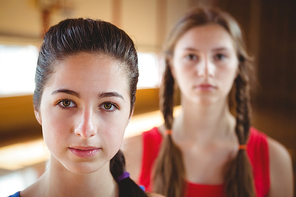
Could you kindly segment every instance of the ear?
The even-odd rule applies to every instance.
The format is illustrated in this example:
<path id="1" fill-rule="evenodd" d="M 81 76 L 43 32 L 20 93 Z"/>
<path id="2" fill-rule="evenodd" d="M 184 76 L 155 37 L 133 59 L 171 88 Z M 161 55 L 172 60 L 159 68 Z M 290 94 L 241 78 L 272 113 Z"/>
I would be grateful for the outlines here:
<path id="1" fill-rule="evenodd" d="M 34 109 L 34 112 L 36 119 L 40 125 L 42 125 L 42 121 L 40 113 L 38 110 Z"/>

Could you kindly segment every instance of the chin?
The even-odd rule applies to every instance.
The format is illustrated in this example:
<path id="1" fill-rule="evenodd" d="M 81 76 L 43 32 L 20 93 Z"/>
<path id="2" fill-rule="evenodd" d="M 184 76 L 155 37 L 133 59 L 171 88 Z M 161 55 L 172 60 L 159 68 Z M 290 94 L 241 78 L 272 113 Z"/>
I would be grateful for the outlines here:
<path id="1" fill-rule="evenodd" d="M 205 96 L 207 97 L 201 96 L 203 97 L 198 96 L 194 98 L 192 98 L 192 100 L 193 102 L 199 105 L 210 105 L 215 103 L 216 102 L 218 101 L 216 99 L 212 97 L 209 97 Z"/>
<path id="2" fill-rule="evenodd" d="M 196 102 L 200 105 L 209 106 L 214 103 L 214 102 L 208 99 L 207 100 L 205 99 L 200 99 Z"/>
<path id="3" fill-rule="evenodd" d="M 65 168 L 69 171 L 76 174 L 90 174 L 95 172 L 99 170 L 100 168 L 101 170 L 102 165 L 97 164 L 93 163 L 89 163 L 83 162 L 85 163 L 79 163 L 68 165 L 64 165 Z"/>

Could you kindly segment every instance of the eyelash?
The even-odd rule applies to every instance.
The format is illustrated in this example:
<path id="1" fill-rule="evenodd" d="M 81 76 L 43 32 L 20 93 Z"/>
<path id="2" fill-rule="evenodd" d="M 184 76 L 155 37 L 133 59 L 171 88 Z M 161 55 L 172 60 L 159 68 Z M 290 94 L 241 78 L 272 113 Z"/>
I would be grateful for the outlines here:
<path id="1" fill-rule="evenodd" d="M 227 56 L 225 54 L 219 53 L 220 54 L 216 54 L 214 57 L 215 60 L 224 60 Z"/>
<path id="2" fill-rule="evenodd" d="M 118 105 L 114 104 L 116 103 L 110 102 L 105 102 L 103 103 L 98 107 L 101 108 L 106 111 L 108 112 L 112 112 L 118 109 L 119 109 Z M 107 109 L 103 106 L 107 104 L 107 105 L 111 105 L 111 108 L 109 109 Z"/>
<path id="3" fill-rule="evenodd" d="M 60 106 L 59 107 L 63 109 L 67 109 L 72 108 L 77 106 L 75 102 L 70 99 L 63 99 L 59 101 L 58 101 L 56 105 Z M 119 109 L 118 105 L 112 102 L 106 102 L 102 103 L 99 107 L 99 108 L 104 110 L 108 112 L 112 112 L 116 110 L 117 109 Z M 67 106 L 66 106 L 62 103 L 66 101 L 71 103 Z M 106 106 L 103 105 L 111 105 L 110 109 L 107 109 Z M 71 104 L 75 106 L 70 106 Z"/>
<path id="4" fill-rule="evenodd" d="M 69 99 L 63 99 L 59 101 L 58 101 L 57 105 L 63 109 L 65 109 L 72 108 L 77 106 L 75 102 Z M 64 102 L 66 102 L 64 101 L 70 102 L 69 106 L 66 106 L 62 103 Z M 72 104 L 76 105 L 74 106 L 68 107 Z"/>
<path id="5" fill-rule="evenodd" d="M 187 54 L 185 57 L 186 60 L 190 61 L 194 61 L 198 59 L 198 57 L 196 55 L 192 54 Z M 214 59 L 217 60 L 223 60 L 228 57 L 227 56 L 227 55 L 221 53 L 217 53 L 219 54 L 214 55 Z"/>
<path id="6" fill-rule="evenodd" d="M 185 59 L 191 61 L 199 59 L 198 58 L 196 55 L 192 54 L 187 54 L 185 57 Z"/>

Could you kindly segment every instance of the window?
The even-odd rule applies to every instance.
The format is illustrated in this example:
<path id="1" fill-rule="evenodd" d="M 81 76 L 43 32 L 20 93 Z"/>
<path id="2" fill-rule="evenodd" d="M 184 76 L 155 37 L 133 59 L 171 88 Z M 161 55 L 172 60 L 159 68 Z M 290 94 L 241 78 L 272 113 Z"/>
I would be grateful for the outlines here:
<path id="1" fill-rule="evenodd" d="M 20 94 L 28 94 L 26 93 L 32 94 L 34 89 L 34 78 L 38 54 L 38 49 L 34 46 L 10 46 L 0 45 L 0 96 Z"/>
<path id="2" fill-rule="evenodd" d="M 37 47 L 33 46 L 14 46 L 0 45 L 0 96 L 8 96 L 20 94 L 32 94 L 34 90 L 34 81 L 36 65 L 37 65 L 38 51 Z M 160 79 L 160 75 L 158 63 L 158 58 L 156 54 L 152 53 L 144 53 L 138 52 L 139 66 L 139 73 L 140 75 L 138 84 L 138 88 L 142 89 L 145 88 L 154 88 L 159 86 Z"/>
<path id="3" fill-rule="evenodd" d="M 160 80 L 160 74 L 159 63 L 157 55 L 153 53 L 143 53 L 139 52 L 138 54 L 139 68 L 139 77 L 138 88 L 142 89 L 143 88 L 154 88 L 159 86 Z"/>

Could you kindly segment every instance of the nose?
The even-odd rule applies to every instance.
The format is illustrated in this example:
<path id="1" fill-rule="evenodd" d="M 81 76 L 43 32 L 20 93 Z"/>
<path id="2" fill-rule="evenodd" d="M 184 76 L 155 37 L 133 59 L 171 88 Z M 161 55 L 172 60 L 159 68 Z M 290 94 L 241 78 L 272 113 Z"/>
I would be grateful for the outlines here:
<path id="1" fill-rule="evenodd" d="M 200 61 L 198 67 L 197 65 L 198 69 L 198 74 L 201 78 L 202 77 L 206 78 L 213 77 L 214 73 L 215 66 L 212 61 L 208 58 L 204 58 L 204 59 Z"/>
<path id="2" fill-rule="evenodd" d="M 92 110 L 85 110 L 80 116 L 78 119 L 79 119 L 78 124 L 75 128 L 75 134 L 85 139 L 92 137 L 96 134 L 96 130 L 94 124 L 94 119 Z"/>

